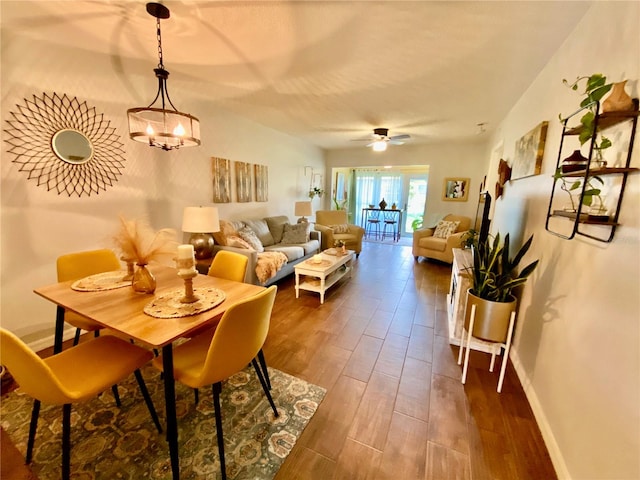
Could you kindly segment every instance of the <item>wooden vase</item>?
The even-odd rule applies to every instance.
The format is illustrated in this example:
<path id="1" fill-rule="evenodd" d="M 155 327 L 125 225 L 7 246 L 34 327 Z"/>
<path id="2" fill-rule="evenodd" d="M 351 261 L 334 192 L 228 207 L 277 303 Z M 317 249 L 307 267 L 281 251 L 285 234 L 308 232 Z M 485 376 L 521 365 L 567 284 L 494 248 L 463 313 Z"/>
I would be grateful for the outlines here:
<path id="1" fill-rule="evenodd" d="M 634 107 L 632 98 L 626 93 L 625 88 L 627 80 L 620 82 L 614 83 L 611 91 L 608 97 L 603 101 L 602 108 L 603 112 L 609 112 L 633 110 Z"/>

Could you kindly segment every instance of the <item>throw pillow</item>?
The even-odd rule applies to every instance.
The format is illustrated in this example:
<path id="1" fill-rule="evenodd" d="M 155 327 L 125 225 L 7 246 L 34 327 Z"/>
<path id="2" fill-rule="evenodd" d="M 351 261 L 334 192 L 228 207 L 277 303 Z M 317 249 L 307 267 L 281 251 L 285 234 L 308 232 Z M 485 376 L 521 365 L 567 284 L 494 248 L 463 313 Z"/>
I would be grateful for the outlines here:
<path id="1" fill-rule="evenodd" d="M 254 220 L 244 220 L 245 225 L 252 229 L 263 246 L 269 246 L 274 244 L 274 239 L 269 229 L 267 222 L 263 219 L 258 219 Z"/>
<path id="2" fill-rule="evenodd" d="M 281 242 L 284 231 L 284 225 L 289 223 L 288 217 L 284 215 L 280 216 L 268 217 L 265 218 L 269 229 L 273 237 L 274 243 L 276 244 Z"/>
<path id="3" fill-rule="evenodd" d="M 247 249 L 252 249 L 252 247 L 248 242 L 244 240 L 240 237 L 235 235 L 231 235 L 226 238 L 226 245 L 232 247 Z"/>
<path id="4" fill-rule="evenodd" d="M 340 224 L 338 225 L 331 225 L 330 227 L 333 231 L 334 233 L 338 234 L 349 233 L 349 225 L 347 224 Z"/>
<path id="5" fill-rule="evenodd" d="M 212 234 L 216 243 L 220 245 L 227 245 L 227 237 L 232 236 L 237 236 L 237 231 L 235 227 L 231 222 L 224 220 L 220 220 L 219 223 L 220 227 L 220 231 Z"/>
<path id="6" fill-rule="evenodd" d="M 238 235 L 251 246 L 251 247 L 258 252 L 263 252 L 264 248 L 261 242 L 253 230 L 250 227 L 246 226 L 238 230 Z"/>
<path id="7" fill-rule="evenodd" d="M 460 222 L 458 221 L 445 221 L 443 220 L 438 223 L 434 232 L 433 237 L 446 239 L 453 234 L 456 230 Z"/>
<path id="8" fill-rule="evenodd" d="M 298 224 L 285 224 L 284 229 L 283 235 L 281 243 L 284 244 L 298 244 L 305 243 L 309 241 L 309 236 L 311 224 L 307 223 L 302 223 Z"/>

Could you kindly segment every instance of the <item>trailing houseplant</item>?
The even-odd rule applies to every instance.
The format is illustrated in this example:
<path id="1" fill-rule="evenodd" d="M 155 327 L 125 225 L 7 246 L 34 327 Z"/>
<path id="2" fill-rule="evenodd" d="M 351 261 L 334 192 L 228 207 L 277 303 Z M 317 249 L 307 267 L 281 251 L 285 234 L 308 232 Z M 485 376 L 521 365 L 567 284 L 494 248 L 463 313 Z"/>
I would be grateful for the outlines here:
<path id="1" fill-rule="evenodd" d="M 594 131 L 596 108 L 597 103 L 611 90 L 613 83 L 607 83 L 606 77 L 600 73 L 596 73 L 589 76 L 582 76 L 577 78 L 573 83 L 569 83 L 566 79 L 563 79 L 563 84 L 572 90 L 577 91 L 581 83 L 584 83 L 583 99 L 580 104 L 580 108 L 587 108 L 580 121 L 582 127 L 579 136 L 581 146 L 592 138 Z M 594 142 L 594 149 L 599 160 L 602 156 L 602 151 L 612 146 L 611 140 L 600 134 L 600 142 Z M 563 122 L 567 119 L 560 116 L 560 121 Z"/>
<path id="2" fill-rule="evenodd" d="M 323 196 L 324 192 L 324 190 L 319 187 L 313 187 L 311 188 L 310 189 L 308 195 L 310 199 L 313 199 L 316 195 L 320 198 Z"/>
<path id="3" fill-rule="evenodd" d="M 591 176 L 586 179 L 568 180 L 566 176 L 562 173 L 562 168 L 559 166 L 554 175 L 554 180 L 560 180 L 560 189 L 566 192 L 569 196 L 571 203 L 571 211 L 576 212 L 577 210 L 577 206 L 572 191 L 579 195 L 583 180 L 587 182 L 583 195 L 582 193 L 582 204 L 587 207 L 597 207 L 598 210 L 604 210 L 604 202 L 601 196 L 602 189 L 597 187 L 593 182 L 597 182 L 604 186 L 604 182 L 600 176 Z"/>
<path id="4" fill-rule="evenodd" d="M 472 305 L 476 305 L 476 311 L 472 336 L 494 342 L 505 342 L 510 314 L 515 308 L 516 300 L 512 293 L 515 288 L 525 283 L 528 277 L 536 268 L 538 261 L 537 259 L 518 271 L 518 266 L 532 244 L 533 235 L 526 241 L 512 259 L 509 255 L 510 240 L 509 234 L 505 235 L 503 243 L 498 232 L 492 240 L 489 236 L 482 241 L 477 240 L 472 245 L 473 268 L 471 272 L 471 287 L 468 291 L 467 300 L 467 308 L 465 316 L 465 328 L 469 328 Z"/>

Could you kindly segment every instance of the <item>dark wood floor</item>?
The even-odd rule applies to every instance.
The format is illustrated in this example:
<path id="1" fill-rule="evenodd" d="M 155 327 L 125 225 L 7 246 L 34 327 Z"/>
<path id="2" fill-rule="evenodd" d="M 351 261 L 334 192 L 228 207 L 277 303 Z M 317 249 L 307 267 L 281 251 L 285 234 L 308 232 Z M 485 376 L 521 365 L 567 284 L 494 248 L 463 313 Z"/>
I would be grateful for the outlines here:
<path id="1" fill-rule="evenodd" d="M 478 352 L 472 352 L 466 386 L 460 383 L 461 370 L 457 363 L 457 348 L 448 344 L 446 317 L 446 298 L 450 275 L 450 266 L 433 262 L 414 262 L 410 247 L 385 244 L 366 243 L 350 280 L 344 280 L 329 291 L 323 306 L 317 294 L 305 292 L 296 300 L 292 277 L 280 283 L 269 336 L 264 349 L 269 365 L 327 388 L 326 397 L 277 475 L 277 480 L 294 479 L 527 479 L 544 480 L 557 478 L 533 415 L 513 369 L 509 364 L 501 395 L 496 392 L 499 364 L 493 373 L 488 372 L 489 356 Z M 3 434 L 2 480 L 30 478 L 20 467 L 21 460 Z M 12 474 L 5 468 L 11 463 L 16 464 Z"/>

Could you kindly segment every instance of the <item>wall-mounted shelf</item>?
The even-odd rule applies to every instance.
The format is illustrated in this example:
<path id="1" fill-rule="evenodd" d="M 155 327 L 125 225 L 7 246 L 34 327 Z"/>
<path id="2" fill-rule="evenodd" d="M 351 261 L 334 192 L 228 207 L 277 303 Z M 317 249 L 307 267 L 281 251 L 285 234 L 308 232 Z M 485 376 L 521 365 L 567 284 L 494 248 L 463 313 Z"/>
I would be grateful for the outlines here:
<path id="1" fill-rule="evenodd" d="M 577 111 L 564 120 L 556 167 L 556 173 L 549 202 L 545 229 L 551 233 L 565 239 L 572 239 L 576 234 L 585 236 L 601 242 L 612 242 L 618 223 L 619 214 L 628 175 L 640 171 L 630 165 L 638 118 L 638 99 L 633 99 L 633 110 L 600 113 L 600 104 L 589 105 Z M 621 167 L 604 167 L 594 161 L 596 152 L 596 140 L 599 133 L 617 126 L 620 134 L 615 139 L 616 144 L 628 145 L 625 164 Z M 588 146 L 588 155 L 585 159 L 584 168 L 562 173 L 563 159 L 567 158 L 570 151 L 575 151 L 581 147 L 577 138 L 583 130 L 584 126 L 570 127 L 569 123 L 578 123 L 581 116 L 595 105 L 594 133 L 584 146 Z M 612 196 L 615 200 L 614 204 L 606 214 L 598 212 L 589 212 L 590 208 L 583 203 L 585 197 L 589 196 L 590 189 L 594 187 L 593 182 L 604 182 L 603 178 L 612 179 L 606 193 L 607 197 Z M 565 191 L 559 196 L 560 184 L 580 182 L 575 192 L 572 208 L 568 210 L 562 206 L 562 197 L 571 202 Z"/>

